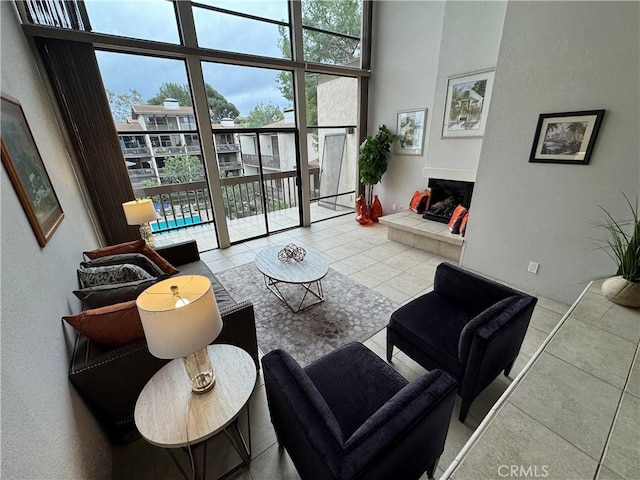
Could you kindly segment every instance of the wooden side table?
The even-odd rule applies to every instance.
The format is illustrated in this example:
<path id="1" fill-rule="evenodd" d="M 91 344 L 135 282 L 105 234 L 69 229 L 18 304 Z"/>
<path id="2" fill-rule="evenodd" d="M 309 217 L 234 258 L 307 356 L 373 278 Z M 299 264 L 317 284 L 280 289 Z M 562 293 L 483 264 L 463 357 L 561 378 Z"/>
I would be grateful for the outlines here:
<path id="1" fill-rule="evenodd" d="M 248 400 L 254 389 L 257 376 L 256 367 L 250 355 L 240 348 L 229 345 L 209 345 L 208 350 L 216 375 L 216 384 L 212 390 L 200 395 L 192 393 L 191 385 L 181 358 L 173 360 L 156 373 L 143 389 L 136 403 L 134 414 L 135 423 L 143 438 L 155 445 L 167 449 L 185 479 L 190 479 L 172 449 L 184 447 L 191 454 L 190 447 L 202 446 L 202 465 L 192 462 L 195 478 L 206 478 L 206 440 L 219 433 L 224 432 L 242 459 L 241 463 L 220 478 L 227 478 L 249 463 L 251 458 L 250 424 L 247 444 L 238 427 L 238 417 L 243 408 L 247 406 L 247 421 L 249 425 L 249 413 Z"/>

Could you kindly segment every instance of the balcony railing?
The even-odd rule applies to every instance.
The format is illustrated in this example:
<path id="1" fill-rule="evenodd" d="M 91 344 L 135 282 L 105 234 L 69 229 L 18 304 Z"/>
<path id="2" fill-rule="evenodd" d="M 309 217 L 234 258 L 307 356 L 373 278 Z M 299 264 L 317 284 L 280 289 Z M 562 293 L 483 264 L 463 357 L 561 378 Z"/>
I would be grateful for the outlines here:
<path id="1" fill-rule="evenodd" d="M 280 169 L 280 159 L 279 155 L 262 155 L 262 164 L 264 168 L 271 168 Z M 242 156 L 244 163 L 251 166 L 258 166 L 258 155 L 251 154 L 247 154 L 243 153 Z"/>
<path id="2" fill-rule="evenodd" d="M 217 144 L 216 147 L 216 151 L 219 152 L 236 152 L 240 151 L 239 145 L 237 144 Z"/>
<path id="3" fill-rule="evenodd" d="M 264 214 L 265 206 L 267 213 L 298 206 L 298 202 L 295 171 L 263 174 L 265 188 L 261 188 L 260 175 L 221 178 L 221 183 L 225 214 L 228 219 L 235 219 Z M 134 189 L 136 198 L 151 198 L 160 218 L 150 225 L 155 233 L 174 230 L 187 226 L 214 223 L 212 205 L 206 181 L 193 182 Z M 319 174 L 319 168 L 309 169 L 311 185 L 315 185 L 315 180 Z"/>
<path id="4" fill-rule="evenodd" d="M 123 148 L 122 150 L 124 155 L 148 155 L 151 153 L 150 152 L 149 148 L 145 147 L 136 147 L 134 148 Z"/>
<path id="5" fill-rule="evenodd" d="M 195 147 L 177 146 L 171 147 L 153 147 L 154 155 L 158 155 L 186 154 L 189 152 L 199 152 L 200 150 L 199 148 L 193 149 Z"/>

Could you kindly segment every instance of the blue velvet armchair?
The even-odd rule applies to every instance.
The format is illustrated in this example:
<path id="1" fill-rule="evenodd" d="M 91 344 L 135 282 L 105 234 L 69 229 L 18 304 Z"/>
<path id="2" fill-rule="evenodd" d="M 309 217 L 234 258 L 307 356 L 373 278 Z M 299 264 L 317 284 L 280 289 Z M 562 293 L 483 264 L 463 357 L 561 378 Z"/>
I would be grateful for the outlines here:
<path id="1" fill-rule="evenodd" d="M 392 362 L 393 346 L 397 347 L 427 370 L 442 369 L 451 375 L 459 384 L 458 394 L 462 399 L 459 418 L 464 423 L 472 402 L 503 370 L 507 376 L 516 359 L 529 324 L 537 298 L 505 286 L 448 263 L 442 263 L 437 268 L 434 281 L 434 290 L 406 304 L 392 314 L 387 329 L 387 361 Z"/>
<path id="2" fill-rule="evenodd" d="M 282 350 L 271 351 L 262 360 L 267 400 L 272 422 L 280 445 L 286 449 L 302 479 L 418 479 L 425 471 L 431 479 L 444 446 L 454 402 L 457 383 L 443 371 L 430 372 L 410 383 L 369 349 L 358 343 L 352 343 L 323 357 L 305 368 L 301 368 L 293 358 Z"/>

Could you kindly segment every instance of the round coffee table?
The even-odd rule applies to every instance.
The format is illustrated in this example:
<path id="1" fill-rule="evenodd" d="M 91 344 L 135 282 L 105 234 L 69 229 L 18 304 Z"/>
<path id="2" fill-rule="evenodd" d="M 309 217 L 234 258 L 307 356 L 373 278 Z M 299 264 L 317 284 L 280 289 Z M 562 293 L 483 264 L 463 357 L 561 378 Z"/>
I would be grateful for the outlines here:
<path id="1" fill-rule="evenodd" d="M 286 263 L 279 260 L 278 253 L 285 247 L 281 246 L 270 246 L 258 252 L 255 259 L 255 265 L 264 276 L 266 285 L 269 290 L 295 313 L 324 301 L 321 279 L 325 277 L 328 272 L 328 265 L 321 255 L 313 250 L 307 249 L 305 258 L 299 263 L 293 259 Z M 287 299 L 278 288 L 278 283 L 293 284 L 300 284 L 304 289 L 304 295 L 295 308 Z M 316 297 L 315 301 L 304 303 L 309 293 Z M 311 287 L 315 286 L 315 290 Z"/>
<path id="2" fill-rule="evenodd" d="M 248 353 L 237 347 L 229 345 L 211 345 L 207 347 L 211 361 L 216 373 L 216 383 L 213 389 L 203 394 L 192 394 L 191 384 L 181 358 L 173 360 L 166 365 L 151 378 L 142 391 L 136 403 L 134 414 L 135 423 L 142 437 L 152 444 L 167 449 L 185 479 L 190 479 L 192 475 L 187 475 L 179 460 L 175 455 L 173 449 L 195 445 L 202 445 L 203 449 L 201 466 L 195 461 L 193 465 L 195 478 L 206 478 L 206 440 L 219 433 L 224 432 L 242 459 L 241 464 L 225 474 L 223 478 L 231 475 L 249 463 L 251 458 L 250 427 L 248 445 L 238 428 L 238 417 L 243 408 L 247 407 L 247 422 L 249 423 L 248 401 L 254 389 L 256 378 L 256 368 L 253 360 Z"/>

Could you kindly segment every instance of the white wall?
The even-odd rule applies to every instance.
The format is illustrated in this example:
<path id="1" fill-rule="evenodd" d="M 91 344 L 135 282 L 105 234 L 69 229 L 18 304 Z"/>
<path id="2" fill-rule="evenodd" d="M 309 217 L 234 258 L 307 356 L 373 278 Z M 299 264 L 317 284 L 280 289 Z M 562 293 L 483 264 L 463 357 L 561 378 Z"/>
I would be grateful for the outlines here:
<path id="1" fill-rule="evenodd" d="M 447 84 L 447 79 L 452 76 L 495 67 L 497 58 L 507 2 L 455 1 L 423 1 L 415 2 L 381 1 L 374 3 L 374 27 L 369 131 L 373 133 L 382 122 L 395 131 L 398 111 L 419 108 L 428 108 L 423 156 L 393 155 L 389 163 L 389 169 L 375 190 L 380 196 L 385 213 L 392 213 L 391 205 L 395 203 L 406 209 L 413 192 L 427 187 L 426 172 L 436 177 L 474 181 L 483 139 L 441 139 L 441 133 Z"/>
<path id="2" fill-rule="evenodd" d="M 84 404 L 68 381 L 71 336 L 61 322 L 61 316 L 79 311 L 79 304 L 71 292 L 77 286 L 76 269 L 84 250 L 96 247 L 98 243 L 86 211 L 53 110 L 18 22 L 12 2 L 0 2 L 2 52 L 1 91 L 20 101 L 65 214 L 64 220 L 46 247 L 40 249 L 5 170 L 1 167 L 1 282 L 2 290 L 1 321 L 1 406 L 2 477 L 16 479 L 70 479 L 79 478 L 106 479 L 111 477 L 111 453 L 109 444 Z"/>
<path id="3" fill-rule="evenodd" d="M 398 111 L 422 108 L 428 108 L 426 129 L 430 129 L 437 76 L 437 68 L 445 6 L 442 1 L 375 1 L 373 7 L 372 68 L 370 91 L 369 133 L 374 134 L 382 123 L 395 132 Z M 426 180 L 422 176 L 422 170 L 425 165 L 425 156 L 397 156 L 392 154 L 389 160 L 389 166 L 381 181 L 373 190 L 379 196 L 385 214 L 393 213 L 391 209 L 392 204 L 403 205 L 406 210 L 413 191 L 426 188 Z"/>
<path id="4" fill-rule="evenodd" d="M 611 209 L 616 217 L 629 218 L 620 191 L 634 198 L 640 190 L 639 111 L 639 34 L 640 3 L 635 2 L 510 2 L 507 9 L 488 122 L 481 153 L 462 265 L 514 284 L 529 292 L 571 303 L 591 278 L 614 273 L 614 265 L 604 252 L 595 250 L 593 240 L 604 234 L 591 223 L 602 218 L 598 205 Z M 605 118 L 589 165 L 570 165 L 527 163 L 539 114 L 606 108 Z M 526 272 L 529 260 L 541 263 L 537 276 Z"/>
<path id="5" fill-rule="evenodd" d="M 427 138 L 425 171 L 430 177 L 475 181 L 483 138 L 441 139 L 448 78 L 454 76 L 492 68 L 496 66 L 507 2 L 460 1 L 449 1 L 446 5 L 437 73 L 437 79 L 433 107 L 430 112 L 432 120 Z M 489 112 L 492 106 L 488 104 Z"/>

